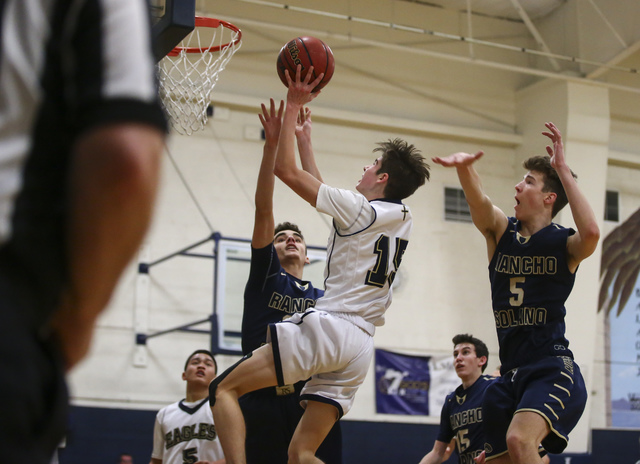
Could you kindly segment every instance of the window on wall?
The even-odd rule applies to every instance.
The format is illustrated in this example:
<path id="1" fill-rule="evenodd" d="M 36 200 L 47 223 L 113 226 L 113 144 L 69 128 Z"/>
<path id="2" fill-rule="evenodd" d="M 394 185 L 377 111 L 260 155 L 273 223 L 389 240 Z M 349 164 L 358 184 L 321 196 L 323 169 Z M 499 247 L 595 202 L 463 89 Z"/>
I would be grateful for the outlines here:
<path id="1" fill-rule="evenodd" d="M 619 192 L 615 191 L 610 191 L 606 191 L 604 220 L 608 221 L 619 222 Z"/>
<path id="2" fill-rule="evenodd" d="M 458 188 L 445 187 L 445 220 L 451 221 L 472 222 L 469 206 L 466 200 L 463 190 Z"/>

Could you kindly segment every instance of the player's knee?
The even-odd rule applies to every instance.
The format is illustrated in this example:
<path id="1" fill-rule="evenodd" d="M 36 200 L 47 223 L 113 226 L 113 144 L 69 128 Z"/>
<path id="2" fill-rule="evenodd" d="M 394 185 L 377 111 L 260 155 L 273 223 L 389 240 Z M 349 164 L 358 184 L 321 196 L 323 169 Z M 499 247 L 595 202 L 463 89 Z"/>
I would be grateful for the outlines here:
<path id="1" fill-rule="evenodd" d="M 518 456 L 525 454 L 528 448 L 535 445 L 535 449 L 537 446 L 526 433 L 524 433 L 520 430 L 508 430 L 506 438 L 507 446 L 510 454 Z"/>
<path id="2" fill-rule="evenodd" d="M 218 392 L 217 393 L 218 387 L 219 385 L 222 380 L 222 376 L 218 376 L 212 380 L 209 386 L 209 399 L 210 407 L 213 407 L 215 403 L 217 396 L 216 396 Z"/>
<path id="3" fill-rule="evenodd" d="M 212 381 L 209 386 L 209 398 L 210 408 L 214 406 L 217 399 L 222 391 L 224 391 L 224 385 L 220 388 L 219 388 L 221 384 L 233 370 L 237 368 L 239 364 L 245 361 L 251 357 L 252 353 L 250 353 L 243 357 L 237 362 L 221 374 L 214 379 Z"/>

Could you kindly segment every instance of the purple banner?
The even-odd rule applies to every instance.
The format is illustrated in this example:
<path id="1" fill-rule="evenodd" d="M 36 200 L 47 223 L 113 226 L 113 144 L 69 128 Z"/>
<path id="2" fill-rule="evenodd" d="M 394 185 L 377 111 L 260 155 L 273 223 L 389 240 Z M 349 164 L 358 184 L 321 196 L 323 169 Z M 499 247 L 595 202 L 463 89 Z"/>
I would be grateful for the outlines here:
<path id="1" fill-rule="evenodd" d="M 430 357 L 405 355 L 382 350 L 376 348 L 375 355 L 376 399 L 377 413 L 386 414 L 421 415 L 429 415 L 429 390 L 431 378 L 430 371 Z"/>

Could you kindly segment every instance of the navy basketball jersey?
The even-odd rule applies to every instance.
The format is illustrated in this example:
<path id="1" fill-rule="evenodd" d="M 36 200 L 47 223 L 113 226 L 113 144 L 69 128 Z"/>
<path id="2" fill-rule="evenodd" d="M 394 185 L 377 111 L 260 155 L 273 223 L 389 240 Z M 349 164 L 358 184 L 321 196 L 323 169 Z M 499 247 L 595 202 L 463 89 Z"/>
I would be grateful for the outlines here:
<path id="1" fill-rule="evenodd" d="M 520 223 L 514 218 L 509 218 L 508 225 L 498 244 L 489 266 L 493 308 L 500 349 L 501 373 L 548 356 L 573 356 L 568 347 L 569 343 L 565 336 L 565 302 L 574 286 L 575 274 L 569 271 L 567 260 L 567 239 L 576 232 L 553 223 L 529 237 L 521 236 L 518 231 Z"/>
<path id="2" fill-rule="evenodd" d="M 249 278 L 245 288 L 242 327 L 242 350 L 244 355 L 256 349 L 266 342 L 267 325 L 277 322 L 297 312 L 303 312 L 311 307 L 315 306 L 316 300 L 324 294 L 324 290 L 316 289 L 310 282 L 301 280 L 287 273 L 281 265 L 274 247 L 272 243 L 263 249 L 252 249 L 251 265 Z"/>
<path id="3" fill-rule="evenodd" d="M 477 379 L 475 383 L 465 390 L 461 384 L 456 390 L 447 396 L 442 408 L 440 426 L 437 440 L 448 444 L 452 438 L 456 437 L 456 450 L 459 456 L 459 464 L 474 464 L 474 460 L 484 449 L 485 439 L 483 431 L 482 401 L 486 390 L 496 378 L 483 375 Z"/>

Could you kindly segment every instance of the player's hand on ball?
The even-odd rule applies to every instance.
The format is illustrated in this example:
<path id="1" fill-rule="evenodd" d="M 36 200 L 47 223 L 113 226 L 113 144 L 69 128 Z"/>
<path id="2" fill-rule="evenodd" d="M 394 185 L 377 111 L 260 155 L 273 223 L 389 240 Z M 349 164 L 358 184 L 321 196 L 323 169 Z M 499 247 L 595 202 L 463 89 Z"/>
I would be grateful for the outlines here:
<path id="1" fill-rule="evenodd" d="M 311 82 L 309 81 L 313 75 L 313 67 L 310 67 L 303 80 L 301 76 L 301 66 L 297 65 L 295 80 L 292 80 L 288 70 L 285 73 L 287 79 L 288 85 L 287 102 L 303 106 L 311 101 L 319 95 L 320 91 L 313 93 L 311 92 L 319 83 L 325 74 L 318 75 L 316 79 Z"/>

